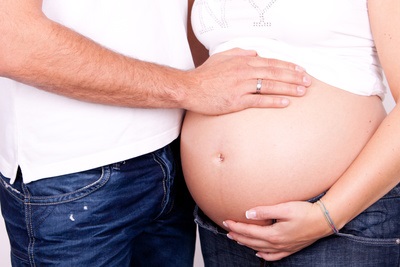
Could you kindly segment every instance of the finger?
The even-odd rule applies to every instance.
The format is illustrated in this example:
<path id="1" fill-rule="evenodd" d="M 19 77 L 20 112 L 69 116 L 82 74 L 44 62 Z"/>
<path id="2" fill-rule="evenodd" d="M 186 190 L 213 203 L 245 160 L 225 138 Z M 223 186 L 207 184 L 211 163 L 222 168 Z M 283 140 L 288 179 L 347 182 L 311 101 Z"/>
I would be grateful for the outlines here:
<path id="1" fill-rule="evenodd" d="M 257 252 L 256 256 L 263 259 L 267 261 L 275 261 L 280 260 L 294 253 L 292 252 L 272 252 Z"/>
<path id="2" fill-rule="evenodd" d="M 286 82 L 291 82 L 308 86 L 311 84 L 311 76 L 301 67 L 297 65 L 292 63 L 274 59 L 270 59 L 257 57 L 247 57 L 247 64 L 252 67 L 254 67 L 254 72 L 258 75 L 257 78 L 285 81 Z"/>
<path id="3" fill-rule="evenodd" d="M 232 233 L 229 233 L 227 237 L 234 241 L 235 241 L 240 245 L 248 247 L 255 251 L 267 252 L 271 253 L 272 252 L 276 252 L 280 251 L 276 249 L 272 245 L 265 241 L 260 239 L 254 239 L 244 236 Z"/>
<path id="4" fill-rule="evenodd" d="M 227 236 L 231 239 L 237 242 L 242 245 L 249 247 L 256 251 L 269 252 L 273 252 L 286 251 L 292 248 L 282 241 L 281 237 L 275 235 L 271 236 L 266 236 L 263 232 L 253 233 L 249 234 L 249 232 L 245 233 L 230 231 Z"/>
<path id="5" fill-rule="evenodd" d="M 257 93 L 267 95 L 271 95 L 292 96 L 303 96 L 306 92 L 306 86 L 277 81 L 261 79 L 257 79 L 256 81 L 251 80 L 246 83 L 248 89 L 250 93 Z"/>
<path id="6" fill-rule="evenodd" d="M 246 211 L 246 218 L 252 220 L 267 220 L 276 219 L 278 220 L 287 219 L 289 214 L 291 214 L 291 212 L 290 207 L 289 209 L 287 205 L 283 205 L 277 204 L 279 205 L 269 206 L 264 206 L 256 207 Z"/>
<path id="7" fill-rule="evenodd" d="M 233 237 L 236 241 L 237 239 L 235 238 L 240 238 L 240 236 L 244 236 L 251 239 L 268 240 L 267 237 L 271 235 L 272 235 L 272 230 L 273 230 L 271 226 L 264 226 L 252 224 L 249 224 L 238 222 L 229 221 L 229 220 L 224 222 L 224 224 L 229 227 L 228 228 L 230 231 L 231 237 Z"/>
<path id="8" fill-rule="evenodd" d="M 289 70 L 301 73 L 302 73 L 306 72 L 304 68 L 294 63 L 276 59 L 270 58 L 266 58 L 258 56 L 250 59 L 249 57 L 249 61 L 248 64 L 255 67 L 263 67 L 280 68 Z"/>
<path id="9" fill-rule="evenodd" d="M 290 101 L 288 98 L 280 96 L 267 95 L 257 94 L 247 94 L 242 96 L 241 97 L 241 103 L 242 109 L 247 108 L 283 108 L 287 107 L 290 103 Z"/>
<path id="10" fill-rule="evenodd" d="M 240 245 L 248 247 L 255 251 L 266 253 L 270 253 L 287 252 L 291 253 L 292 250 L 293 252 L 293 248 L 288 246 L 271 243 L 265 240 L 258 239 L 240 235 L 230 232 L 227 237 L 234 241 L 235 241 Z"/>
<path id="11" fill-rule="evenodd" d="M 282 83 L 287 83 L 297 85 L 305 86 L 307 87 L 311 85 L 311 76 L 304 72 L 300 72 L 282 68 L 270 67 L 259 67 L 254 70 L 253 75 L 257 75 L 257 78 L 260 78 L 266 81 L 278 81 Z"/>

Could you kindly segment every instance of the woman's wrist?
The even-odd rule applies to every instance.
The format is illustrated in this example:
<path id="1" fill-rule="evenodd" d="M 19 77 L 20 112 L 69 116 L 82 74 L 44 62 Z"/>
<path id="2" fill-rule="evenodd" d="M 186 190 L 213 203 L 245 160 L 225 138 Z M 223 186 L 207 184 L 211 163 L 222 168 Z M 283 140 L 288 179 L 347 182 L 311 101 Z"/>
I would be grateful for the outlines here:
<path id="1" fill-rule="evenodd" d="M 327 222 L 327 220 L 320 206 L 321 205 L 316 202 L 314 203 L 313 204 L 313 220 L 314 224 L 312 227 L 314 228 L 313 233 L 319 238 L 317 239 L 321 238 L 334 234 L 334 231 L 333 231 L 331 226 Z"/>
<path id="2" fill-rule="evenodd" d="M 323 214 L 326 221 L 330 228 L 334 234 L 338 234 L 339 232 L 338 228 L 336 227 L 335 223 L 330 215 L 329 211 L 328 210 L 322 201 L 323 200 L 318 200 L 316 203 L 318 204 L 322 213 Z"/>

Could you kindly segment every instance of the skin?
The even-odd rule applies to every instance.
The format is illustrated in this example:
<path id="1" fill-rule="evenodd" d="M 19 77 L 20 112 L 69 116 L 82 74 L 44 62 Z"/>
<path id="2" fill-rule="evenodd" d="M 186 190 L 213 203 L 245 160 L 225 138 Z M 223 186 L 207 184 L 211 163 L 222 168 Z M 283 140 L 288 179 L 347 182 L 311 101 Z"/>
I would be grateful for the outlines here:
<path id="1" fill-rule="evenodd" d="M 253 107 L 272 107 L 279 108 L 286 107 L 289 103 L 288 99 L 274 94 L 299 96 L 305 94 L 305 87 L 311 83 L 309 77 L 300 67 L 290 63 L 258 57 L 254 51 L 233 50 L 213 56 L 198 68 L 188 71 L 183 71 L 154 64 L 127 57 L 107 49 L 87 38 L 47 18 L 42 11 L 42 0 L 3 0 L 0 4 L 0 70 L 0 76 L 8 78 L 57 94 L 84 101 L 119 106 L 147 108 L 182 108 L 206 114 L 223 114 Z M 268 81 L 261 95 L 254 94 L 257 78 L 261 78 Z M 193 1 L 189 1 L 190 8 Z"/>
<path id="2" fill-rule="evenodd" d="M 400 141 L 398 137 L 400 133 L 400 108 L 397 104 L 380 125 L 378 129 L 359 155 L 352 164 L 336 183 L 331 187 L 322 199 L 336 226 L 339 229 L 379 199 L 400 182 Z M 230 229 L 228 236 L 232 239 L 257 251 L 257 256 L 269 261 L 279 260 L 292 254 L 313 243 L 321 238 L 332 234 L 332 230 L 327 223 L 318 205 L 300 201 L 295 201 L 271 206 L 256 207 L 246 212 L 249 224 L 224 221 L 225 226 Z M 368 0 L 368 6 L 371 26 L 379 57 L 395 102 L 398 103 L 400 92 L 400 64 L 400 52 L 398 48 L 400 44 L 400 2 L 396 0 Z M 260 226 L 251 224 L 251 220 L 270 220 L 277 219 L 275 224 L 267 226 Z M 306 225 L 313 225 L 313 227 L 303 227 Z"/>

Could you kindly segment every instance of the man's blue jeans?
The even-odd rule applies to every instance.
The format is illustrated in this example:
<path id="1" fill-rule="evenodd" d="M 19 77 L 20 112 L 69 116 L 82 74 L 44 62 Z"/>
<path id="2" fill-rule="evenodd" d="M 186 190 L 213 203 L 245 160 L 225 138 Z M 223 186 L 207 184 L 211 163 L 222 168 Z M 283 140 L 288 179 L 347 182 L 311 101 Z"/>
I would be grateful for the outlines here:
<path id="1" fill-rule="evenodd" d="M 22 183 L 21 173 L 15 184 L 10 185 L 9 180 L 1 175 L 0 196 L 2 212 L 5 219 L 7 231 L 11 241 L 11 258 L 13 266 L 71 266 L 75 267 L 92 266 L 96 267 L 103 266 L 163 266 L 192 267 L 195 243 L 195 225 L 193 219 L 193 203 L 187 191 L 180 171 L 179 162 L 175 162 L 170 146 L 137 158 L 82 172 L 38 181 L 27 184 Z"/>
<path id="2" fill-rule="evenodd" d="M 227 232 L 215 224 L 196 208 L 196 220 L 199 225 L 202 252 L 206 267 L 226 266 L 233 267 L 335 267 L 400 267 L 400 183 L 385 196 L 350 222 L 337 234 L 322 239 L 301 251 L 279 261 L 273 262 L 266 262 L 256 257 L 256 252 L 246 247 L 240 245 L 226 237 Z M 303 227 L 312 227 L 312 225 L 306 225 Z M 319 199 L 315 198 L 311 202 Z"/>

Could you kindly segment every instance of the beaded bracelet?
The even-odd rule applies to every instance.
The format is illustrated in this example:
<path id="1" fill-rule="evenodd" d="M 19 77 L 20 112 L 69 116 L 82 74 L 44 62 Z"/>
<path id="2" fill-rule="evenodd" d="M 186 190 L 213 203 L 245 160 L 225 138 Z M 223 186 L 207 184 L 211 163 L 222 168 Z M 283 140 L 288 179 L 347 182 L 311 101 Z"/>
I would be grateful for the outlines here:
<path id="1" fill-rule="evenodd" d="M 321 200 L 318 200 L 317 202 L 320 207 L 322 212 L 323 212 L 325 218 L 332 230 L 335 234 L 338 234 L 339 232 L 334 223 L 331 217 L 330 216 L 328 211 L 325 206 Z"/>

